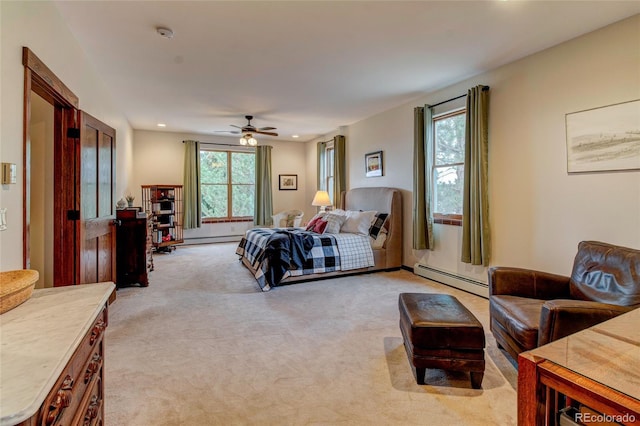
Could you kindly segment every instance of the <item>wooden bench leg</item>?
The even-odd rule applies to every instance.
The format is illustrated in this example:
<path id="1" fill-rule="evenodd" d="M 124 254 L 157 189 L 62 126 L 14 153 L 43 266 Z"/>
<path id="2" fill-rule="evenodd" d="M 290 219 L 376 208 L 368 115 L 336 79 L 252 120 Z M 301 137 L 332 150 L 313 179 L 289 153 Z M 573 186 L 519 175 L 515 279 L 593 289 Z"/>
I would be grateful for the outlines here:
<path id="1" fill-rule="evenodd" d="M 476 389 L 480 389 L 482 383 L 484 372 L 470 372 L 470 375 L 472 388 Z"/>

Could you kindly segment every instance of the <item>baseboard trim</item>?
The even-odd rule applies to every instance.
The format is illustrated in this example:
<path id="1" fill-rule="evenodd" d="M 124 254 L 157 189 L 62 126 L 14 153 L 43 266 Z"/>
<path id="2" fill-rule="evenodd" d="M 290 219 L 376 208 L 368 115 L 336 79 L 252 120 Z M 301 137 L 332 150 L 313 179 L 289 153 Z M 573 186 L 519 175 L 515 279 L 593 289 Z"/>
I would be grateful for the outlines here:
<path id="1" fill-rule="evenodd" d="M 488 285 L 482 282 L 448 272 L 436 269 L 417 263 L 414 265 L 414 273 L 422 277 L 450 286 L 488 299 L 489 295 L 488 289 Z"/>
<path id="2" fill-rule="evenodd" d="M 414 273 L 414 268 L 411 267 L 406 265 L 402 265 L 401 268 L 402 269 L 408 271 L 412 273 Z"/>
<path id="3" fill-rule="evenodd" d="M 234 242 L 240 242 L 243 236 L 244 235 L 226 235 L 224 236 L 203 237 L 185 238 L 184 241 L 184 245 L 193 245 L 213 243 Z"/>

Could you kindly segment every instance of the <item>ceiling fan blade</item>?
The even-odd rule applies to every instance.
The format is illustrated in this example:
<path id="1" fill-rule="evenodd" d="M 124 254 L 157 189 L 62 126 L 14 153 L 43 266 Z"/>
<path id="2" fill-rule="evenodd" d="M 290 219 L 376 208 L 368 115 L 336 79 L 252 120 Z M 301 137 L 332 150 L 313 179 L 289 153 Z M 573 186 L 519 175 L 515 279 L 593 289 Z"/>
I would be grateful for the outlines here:
<path id="1" fill-rule="evenodd" d="M 268 135 L 273 136 L 278 136 L 278 133 L 272 132 L 267 132 L 259 130 L 256 130 L 252 133 Z"/>
<path id="2" fill-rule="evenodd" d="M 230 126 L 235 127 L 241 129 L 242 129 L 242 127 L 235 125 L 231 124 Z"/>
<path id="3" fill-rule="evenodd" d="M 240 131 L 230 130 L 223 130 L 221 131 L 214 131 L 214 133 L 226 133 L 238 135 L 236 134 L 241 134 L 241 132 Z"/>
<path id="4" fill-rule="evenodd" d="M 274 127 L 263 127 L 256 130 L 263 131 L 276 130 L 276 128 Z"/>

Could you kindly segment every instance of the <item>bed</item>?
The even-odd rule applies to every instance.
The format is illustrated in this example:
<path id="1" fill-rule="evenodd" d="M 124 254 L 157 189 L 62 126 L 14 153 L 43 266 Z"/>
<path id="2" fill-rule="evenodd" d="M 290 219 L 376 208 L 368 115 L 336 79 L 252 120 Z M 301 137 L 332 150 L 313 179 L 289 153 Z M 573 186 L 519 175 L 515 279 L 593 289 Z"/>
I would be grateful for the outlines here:
<path id="1" fill-rule="evenodd" d="M 369 230 L 378 237 L 350 232 L 343 232 L 348 226 L 342 226 L 339 233 L 325 233 L 321 234 L 300 228 L 255 228 L 247 231 L 236 251 L 245 267 L 250 270 L 262 290 L 267 291 L 276 286 L 331 277 L 378 271 L 398 270 L 402 265 L 402 203 L 400 190 L 393 188 L 381 187 L 353 188 L 341 194 L 340 210 L 328 213 L 341 214 L 347 212 L 355 217 L 368 212 L 377 212 L 373 226 Z M 288 265 L 283 272 L 278 270 L 278 256 L 273 256 L 274 239 L 280 254 L 284 248 L 288 250 Z"/>

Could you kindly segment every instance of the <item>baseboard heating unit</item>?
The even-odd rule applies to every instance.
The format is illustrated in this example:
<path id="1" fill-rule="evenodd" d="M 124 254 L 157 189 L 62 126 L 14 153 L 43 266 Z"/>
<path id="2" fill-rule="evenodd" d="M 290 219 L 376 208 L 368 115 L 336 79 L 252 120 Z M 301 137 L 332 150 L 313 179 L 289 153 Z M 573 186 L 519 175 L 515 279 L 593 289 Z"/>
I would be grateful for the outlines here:
<path id="1" fill-rule="evenodd" d="M 485 298 L 489 298 L 488 284 L 470 278 L 464 277 L 416 263 L 414 266 L 414 273 L 425 278 L 456 288 L 478 295 Z"/>

